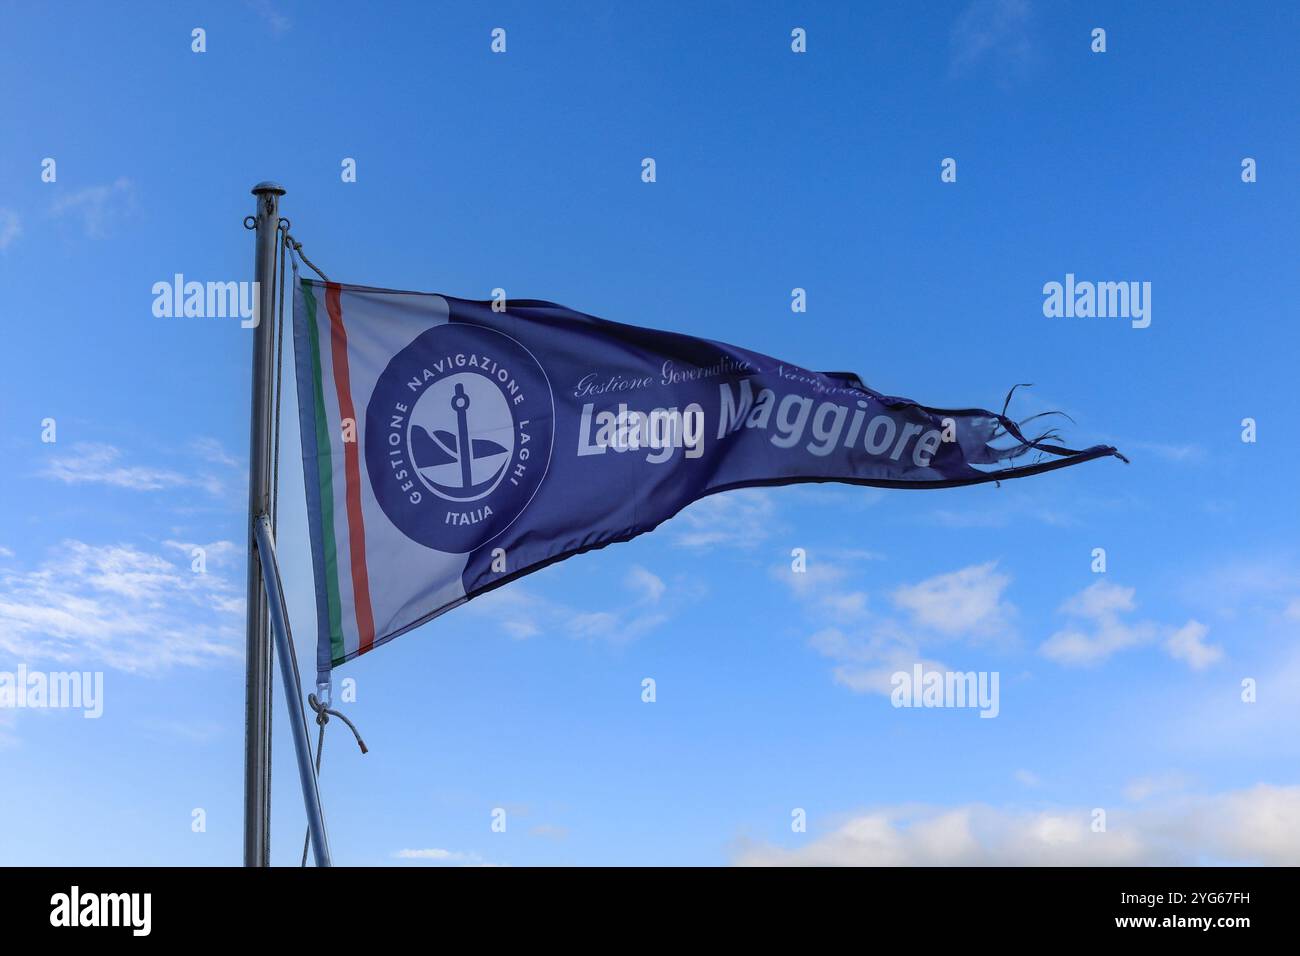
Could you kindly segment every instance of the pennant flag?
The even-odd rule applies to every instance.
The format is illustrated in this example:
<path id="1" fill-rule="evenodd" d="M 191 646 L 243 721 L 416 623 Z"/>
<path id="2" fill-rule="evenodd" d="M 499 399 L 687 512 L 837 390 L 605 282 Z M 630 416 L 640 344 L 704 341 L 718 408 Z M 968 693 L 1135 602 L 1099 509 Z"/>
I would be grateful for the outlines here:
<path id="1" fill-rule="evenodd" d="M 293 315 L 297 388 L 319 627 L 318 673 L 326 681 L 330 670 L 479 594 L 566 557 L 648 532 L 696 499 L 739 487 L 830 481 L 894 488 L 939 488 L 1025 476 L 1119 453 L 1108 445 L 1077 451 L 1059 446 L 1052 431 L 1031 438 L 1006 415 L 979 409 L 939 409 L 880 394 L 851 373 L 813 371 L 744 349 L 685 335 L 613 323 L 544 301 L 483 302 L 296 278 Z"/>

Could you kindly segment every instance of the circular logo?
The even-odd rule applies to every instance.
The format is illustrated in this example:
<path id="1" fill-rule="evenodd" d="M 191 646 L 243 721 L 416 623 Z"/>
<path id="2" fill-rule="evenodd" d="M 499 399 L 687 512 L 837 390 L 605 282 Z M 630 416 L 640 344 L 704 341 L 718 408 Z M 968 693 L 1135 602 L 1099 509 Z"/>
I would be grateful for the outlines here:
<path id="1" fill-rule="evenodd" d="M 553 398 L 546 375 L 530 351 L 509 336 L 482 326 L 447 322 L 425 331 L 390 361 L 376 383 L 366 410 L 365 455 L 371 486 L 384 513 L 408 537 L 422 545 L 446 553 L 468 553 L 500 534 L 521 514 L 536 493 L 549 465 L 554 429 Z"/>

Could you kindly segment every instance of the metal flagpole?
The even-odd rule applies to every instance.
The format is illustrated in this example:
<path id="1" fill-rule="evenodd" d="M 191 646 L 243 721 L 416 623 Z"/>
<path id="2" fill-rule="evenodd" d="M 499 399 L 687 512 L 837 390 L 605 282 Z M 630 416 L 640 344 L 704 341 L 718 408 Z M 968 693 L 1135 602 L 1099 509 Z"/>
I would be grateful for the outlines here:
<path id="1" fill-rule="evenodd" d="M 277 561 L 271 536 L 270 519 L 263 513 L 255 521 L 255 532 L 269 605 L 270 616 L 290 720 L 304 801 L 315 861 L 318 867 L 330 867 L 331 863 L 316 772 L 313 765 L 307 726 L 301 699 L 300 676 L 295 665 Z"/>
<path id="2" fill-rule="evenodd" d="M 286 190 L 277 184 L 263 181 L 251 189 L 256 198 L 255 302 L 258 309 L 253 348 L 247 560 L 247 610 L 244 809 L 244 866 L 269 866 L 269 824 L 270 820 L 272 649 L 268 633 L 268 609 L 256 539 L 256 518 L 270 513 L 273 415 L 275 283 L 273 279 L 279 218 L 277 203 Z"/>

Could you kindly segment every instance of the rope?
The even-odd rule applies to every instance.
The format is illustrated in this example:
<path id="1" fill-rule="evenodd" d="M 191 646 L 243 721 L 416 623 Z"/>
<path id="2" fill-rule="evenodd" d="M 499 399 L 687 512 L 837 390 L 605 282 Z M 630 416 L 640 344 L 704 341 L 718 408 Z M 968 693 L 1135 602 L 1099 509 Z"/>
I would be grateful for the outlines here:
<path id="1" fill-rule="evenodd" d="M 284 306 L 285 247 L 282 241 L 277 273 L 279 296 L 275 351 L 274 400 L 273 452 L 272 461 L 272 490 L 271 522 L 273 538 L 277 530 L 279 485 L 281 393 L 282 389 Z M 287 237 L 287 220 L 281 219 L 277 225 L 277 232 Z"/>
<path id="2" fill-rule="evenodd" d="M 271 514 L 272 534 L 276 532 L 278 519 L 280 426 L 284 340 L 286 251 L 291 252 L 325 281 L 330 281 L 302 252 L 302 244 L 290 234 L 291 220 L 281 217 L 277 224 L 278 241 L 281 247 L 278 269 L 273 259 L 273 286 L 278 283 L 279 298 L 275 339 L 274 413 Z M 244 225 L 249 228 L 247 220 Z"/>
<path id="3" fill-rule="evenodd" d="M 314 694 L 308 694 L 308 705 L 316 712 L 319 731 L 316 750 L 315 769 L 318 780 L 320 776 L 326 727 L 330 715 L 334 715 L 344 722 L 353 734 L 363 755 L 367 753 L 368 749 L 355 725 L 342 713 L 322 704 Z M 304 837 L 301 866 L 305 868 L 310 840 L 310 828 Z"/>
<path id="4" fill-rule="evenodd" d="M 300 260 L 310 268 L 323 280 L 327 282 L 330 281 L 327 276 L 308 259 L 302 252 L 302 244 L 289 234 L 286 227 L 285 238 L 285 243 Z"/>

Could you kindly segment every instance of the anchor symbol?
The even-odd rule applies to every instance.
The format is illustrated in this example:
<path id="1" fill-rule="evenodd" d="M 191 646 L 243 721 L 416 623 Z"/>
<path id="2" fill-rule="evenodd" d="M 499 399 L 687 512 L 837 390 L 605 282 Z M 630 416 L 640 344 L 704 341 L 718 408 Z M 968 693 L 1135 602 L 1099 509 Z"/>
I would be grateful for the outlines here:
<path id="1" fill-rule="evenodd" d="M 412 454 L 417 467 L 435 490 L 446 497 L 461 500 L 473 499 L 491 489 L 508 463 L 508 458 L 484 481 L 474 483 L 473 468 L 475 462 L 507 454 L 508 450 L 496 442 L 485 438 L 471 438 L 468 412 L 471 405 L 471 398 L 462 382 L 456 382 L 449 404 L 456 420 L 455 433 L 440 429 L 431 430 L 421 425 L 414 425 L 411 430 Z M 458 464 L 459 485 L 447 483 L 446 465 Z"/>
<path id="2" fill-rule="evenodd" d="M 469 488 L 473 484 L 471 471 L 472 461 L 472 446 L 469 438 L 467 414 L 470 403 L 470 399 L 464 388 L 463 384 L 458 382 L 455 387 L 451 405 L 457 416 L 458 448 L 461 474 L 462 488 Z"/>

